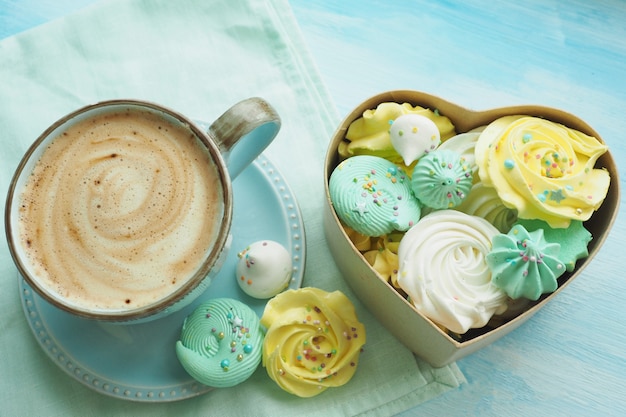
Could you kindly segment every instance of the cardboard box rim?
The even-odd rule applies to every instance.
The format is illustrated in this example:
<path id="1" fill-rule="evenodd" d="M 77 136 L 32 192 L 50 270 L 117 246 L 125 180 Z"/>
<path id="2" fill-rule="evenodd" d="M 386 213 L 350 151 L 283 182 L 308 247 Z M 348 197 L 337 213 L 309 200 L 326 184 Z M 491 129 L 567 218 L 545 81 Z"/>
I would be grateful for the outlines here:
<path id="1" fill-rule="evenodd" d="M 617 168 L 610 151 L 604 154 L 595 165 L 607 169 L 612 177 L 607 197 L 600 208 L 584 226 L 592 233 L 593 238 L 589 245 L 589 257 L 579 261 L 575 270 L 560 279 L 559 288 L 554 292 L 545 296 L 523 313 L 495 329 L 466 341 L 459 342 L 451 337 L 418 311 L 385 280 L 381 278 L 354 246 L 345 232 L 332 206 L 328 188 L 328 180 L 338 162 L 337 147 L 343 139 L 350 123 L 361 116 L 365 110 L 376 108 L 378 104 L 385 102 L 409 103 L 432 109 L 449 118 L 455 126 L 458 134 L 486 124 L 504 115 L 522 114 L 541 117 L 573 128 L 604 141 L 596 131 L 584 121 L 569 113 L 553 108 L 537 105 L 519 105 L 481 111 L 473 111 L 424 92 L 407 90 L 395 90 L 378 94 L 364 101 L 346 116 L 333 135 L 326 154 L 324 173 L 325 190 L 324 229 L 328 245 L 343 276 L 357 296 L 387 329 L 408 348 L 434 366 L 443 366 L 474 352 L 509 333 L 527 320 L 561 291 L 589 264 L 607 238 L 617 216 L 620 199 L 620 193 Z M 398 320 L 407 317 L 412 321 L 408 327 L 406 319 Z"/>

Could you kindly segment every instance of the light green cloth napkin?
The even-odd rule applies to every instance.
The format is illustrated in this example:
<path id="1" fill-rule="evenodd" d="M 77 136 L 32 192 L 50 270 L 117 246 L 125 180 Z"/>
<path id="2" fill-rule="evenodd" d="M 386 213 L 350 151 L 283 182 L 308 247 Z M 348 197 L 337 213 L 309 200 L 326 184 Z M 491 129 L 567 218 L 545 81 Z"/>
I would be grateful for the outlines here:
<path id="1" fill-rule="evenodd" d="M 322 164 L 326 146 L 339 118 L 308 53 L 288 3 L 284 0 L 269 1 L 249 0 L 181 1 L 159 0 L 113 0 L 100 2 L 78 13 L 0 42 L 0 193 L 4 198 L 13 171 L 27 146 L 52 122 L 78 107 L 104 99 L 126 97 L 151 100 L 176 109 L 193 118 L 211 122 L 230 105 L 248 96 L 262 96 L 275 106 L 283 121 L 283 128 L 266 153 L 277 164 L 298 198 L 307 231 L 307 270 L 304 284 L 328 290 L 341 289 L 356 304 L 358 316 L 366 326 L 368 341 L 355 377 L 347 384 L 310 399 L 299 399 L 280 390 L 260 367 L 249 381 L 230 389 L 220 389 L 182 402 L 153 404 L 137 403 L 111 398 L 87 388 L 64 373 L 41 350 L 24 319 L 17 287 L 17 272 L 12 262 L 3 236 L 0 245 L 0 376 L 0 414 L 9 416 L 128 415 L 136 416 L 209 415 L 302 415 L 311 416 L 350 415 L 389 415 L 398 413 L 462 384 L 465 380 L 456 365 L 435 369 L 416 359 L 365 310 L 345 284 L 333 262 L 323 236 L 321 211 L 323 202 Z"/>

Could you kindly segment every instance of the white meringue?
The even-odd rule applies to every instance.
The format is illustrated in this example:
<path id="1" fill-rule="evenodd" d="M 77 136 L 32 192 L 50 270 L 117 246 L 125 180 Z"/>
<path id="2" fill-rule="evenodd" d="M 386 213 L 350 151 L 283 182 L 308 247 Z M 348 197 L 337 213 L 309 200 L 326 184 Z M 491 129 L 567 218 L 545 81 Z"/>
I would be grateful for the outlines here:
<path id="1" fill-rule="evenodd" d="M 405 165 L 409 165 L 423 155 L 435 149 L 441 142 L 439 130 L 434 122 L 428 118 L 418 114 L 405 114 L 396 118 L 391 125 L 389 132 L 392 145 L 399 155 L 403 158 Z"/>
<path id="2" fill-rule="evenodd" d="M 263 240 L 251 244 L 244 250 L 238 254 L 239 260 L 236 267 L 237 281 L 239 285 L 244 292 L 252 297 L 259 299 L 264 299 L 269 298 L 277 294 L 287 287 L 292 277 L 293 271 L 293 266 L 290 255 L 286 248 L 277 242 L 269 240 Z"/>
<path id="3" fill-rule="evenodd" d="M 502 314 L 507 309 L 507 294 L 491 283 L 491 273 L 485 259 L 492 246 L 492 238 L 499 234 L 498 230 L 484 219 L 454 210 L 435 211 L 424 217 L 404 235 L 398 250 L 399 262 L 398 284 L 408 295 L 416 309 L 435 322 L 455 333 L 462 334 L 471 328 L 479 328 L 485 326 L 493 314 Z"/>

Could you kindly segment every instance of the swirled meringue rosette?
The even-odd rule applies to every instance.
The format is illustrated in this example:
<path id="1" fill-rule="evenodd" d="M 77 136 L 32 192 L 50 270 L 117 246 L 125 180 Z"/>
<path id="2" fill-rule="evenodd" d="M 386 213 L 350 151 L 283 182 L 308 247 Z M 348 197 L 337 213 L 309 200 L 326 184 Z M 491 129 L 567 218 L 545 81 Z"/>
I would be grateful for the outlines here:
<path id="1" fill-rule="evenodd" d="M 465 213 L 483 218 L 496 227 L 500 232 L 504 233 L 508 232 L 517 220 L 517 214 L 516 210 L 505 206 L 494 188 L 485 186 L 481 181 L 473 185 L 466 199 L 461 202 L 455 209 Z"/>
<path id="2" fill-rule="evenodd" d="M 330 387 L 342 386 L 350 380 L 356 371 L 361 350 L 366 341 L 365 327 L 358 321 L 353 304 L 341 291 L 327 292 L 317 288 L 307 287 L 294 290 L 289 290 L 277 295 L 268 302 L 260 322 L 267 330 L 263 346 L 263 356 L 262 363 L 271 379 L 284 390 L 300 397 L 311 397 L 319 394 Z"/>
<path id="3" fill-rule="evenodd" d="M 408 295 L 416 309 L 436 323 L 457 334 L 464 334 L 471 328 L 477 328 L 485 326 L 493 315 L 503 313 L 507 307 L 507 294 L 491 282 L 491 272 L 484 258 L 492 250 L 492 238 L 499 234 L 498 230 L 484 219 L 457 211 L 448 209 L 433 212 L 424 217 L 404 235 L 398 250 L 399 262 L 398 284 Z"/>
<path id="4" fill-rule="evenodd" d="M 222 388 L 235 386 L 249 378 L 256 369 L 261 361 L 264 330 L 255 312 L 247 305 L 235 299 L 223 298 L 216 298 L 208 301 L 200 305 L 185 319 L 179 341 L 176 342 L 176 354 L 183 368 L 195 379 L 208 386 Z"/>
<path id="5" fill-rule="evenodd" d="M 560 124 L 536 117 L 524 116 L 507 116 L 495 120 L 484 129 L 475 146 L 475 154 L 481 180 L 485 185 L 494 187 L 505 205 L 516 209 L 521 219 L 542 219 L 555 228 L 566 228 L 572 220 L 588 220 L 594 211 L 599 208 L 606 196 L 610 182 L 610 176 L 607 170 L 594 168 L 599 157 L 607 151 L 608 147 L 593 137 Z"/>

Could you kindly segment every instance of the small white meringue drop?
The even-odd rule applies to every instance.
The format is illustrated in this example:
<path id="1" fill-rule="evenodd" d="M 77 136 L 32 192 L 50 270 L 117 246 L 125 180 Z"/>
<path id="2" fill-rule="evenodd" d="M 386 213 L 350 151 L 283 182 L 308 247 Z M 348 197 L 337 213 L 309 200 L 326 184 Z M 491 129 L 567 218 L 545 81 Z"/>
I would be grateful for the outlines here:
<path id="1" fill-rule="evenodd" d="M 430 119 L 422 115 L 410 113 L 402 115 L 394 120 L 390 127 L 389 133 L 391 142 L 394 148 L 403 159 L 407 166 L 425 154 L 436 149 L 441 142 L 439 130 L 434 122 Z"/>
<path id="2" fill-rule="evenodd" d="M 266 299 L 272 297 L 280 292 L 287 287 L 292 277 L 293 270 L 293 266 L 290 255 L 286 248 L 277 242 L 269 240 L 263 240 L 252 243 L 242 251 L 237 254 L 239 258 L 236 269 L 236 276 L 238 284 L 244 292 L 252 297 L 259 299 Z"/>

